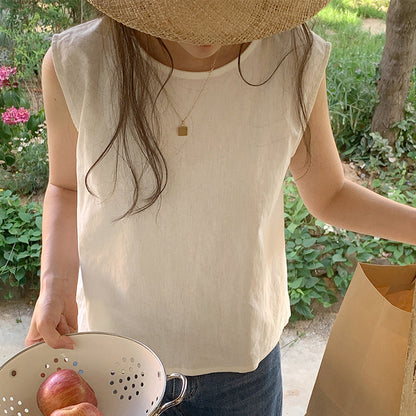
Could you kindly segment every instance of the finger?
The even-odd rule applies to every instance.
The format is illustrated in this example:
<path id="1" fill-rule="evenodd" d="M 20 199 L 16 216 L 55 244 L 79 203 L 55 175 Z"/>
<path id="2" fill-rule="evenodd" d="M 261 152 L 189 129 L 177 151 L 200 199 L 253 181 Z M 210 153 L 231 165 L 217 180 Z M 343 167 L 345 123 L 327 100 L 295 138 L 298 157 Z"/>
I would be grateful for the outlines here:
<path id="1" fill-rule="evenodd" d="M 77 332 L 78 330 L 78 309 L 75 303 L 75 307 L 67 312 L 66 314 L 66 318 L 68 325 L 71 329 L 72 330 L 68 332 Z"/>
<path id="2" fill-rule="evenodd" d="M 52 325 L 47 323 L 39 323 L 39 331 L 43 336 L 44 341 L 53 348 L 62 348 L 73 349 L 74 343 L 70 338 L 66 336 L 61 334 L 58 330 L 60 322 L 56 325 Z"/>
<path id="3" fill-rule="evenodd" d="M 74 347 L 74 343 L 70 337 L 64 335 L 69 334 L 77 332 L 74 328 L 69 325 L 66 318 L 62 313 L 61 316 L 60 321 L 57 327 L 57 331 L 61 334 L 63 340 L 65 340 L 65 343 L 68 343 L 66 348 L 73 349 Z"/>
<path id="4" fill-rule="evenodd" d="M 37 331 L 30 330 L 28 334 L 25 339 L 25 346 L 30 346 L 41 341 L 43 341 L 43 339 Z"/>
<path id="5" fill-rule="evenodd" d="M 37 329 L 36 320 L 35 314 L 32 318 L 28 333 L 27 334 L 25 340 L 25 344 L 26 346 L 30 346 L 41 341 L 43 341 L 43 337 L 42 337 Z"/>
<path id="6" fill-rule="evenodd" d="M 57 330 L 60 334 L 65 335 L 71 333 L 76 332 L 76 331 L 68 322 L 67 318 L 63 315 L 61 315 L 61 318 L 59 323 L 57 327 Z"/>

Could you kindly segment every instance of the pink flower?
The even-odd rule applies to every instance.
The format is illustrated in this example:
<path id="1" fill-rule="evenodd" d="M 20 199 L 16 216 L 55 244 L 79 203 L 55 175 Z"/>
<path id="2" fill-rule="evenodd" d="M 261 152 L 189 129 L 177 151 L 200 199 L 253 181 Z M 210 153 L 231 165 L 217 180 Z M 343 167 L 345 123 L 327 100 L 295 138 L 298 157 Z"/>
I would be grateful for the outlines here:
<path id="1" fill-rule="evenodd" d="M 17 68 L 15 67 L 7 67 L 3 65 L 0 69 L 0 87 L 1 89 L 4 85 L 9 86 L 10 86 L 9 78 L 11 75 L 15 75 L 16 73 Z"/>
<path id="2" fill-rule="evenodd" d="M 29 120 L 30 116 L 30 114 L 29 110 L 28 110 L 23 107 L 16 109 L 13 105 L 12 107 L 7 109 L 3 114 L 2 112 L 2 118 L 3 122 L 9 125 L 12 125 L 20 123 L 25 123 Z"/>

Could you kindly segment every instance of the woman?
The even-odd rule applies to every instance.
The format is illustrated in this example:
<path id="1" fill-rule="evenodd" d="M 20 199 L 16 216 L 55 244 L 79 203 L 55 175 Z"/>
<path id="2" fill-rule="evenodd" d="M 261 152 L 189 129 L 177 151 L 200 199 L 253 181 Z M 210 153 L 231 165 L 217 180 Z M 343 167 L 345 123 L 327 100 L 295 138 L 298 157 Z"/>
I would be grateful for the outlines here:
<path id="1" fill-rule="evenodd" d="M 27 346 L 42 339 L 54 347 L 72 348 L 72 340 L 64 335 L 79 330 L 111 331 L 140 340 L 157 352 L 168 372 L 179 371 L 189 376 L 190 386 L 183 404 L 171 410 L 172 414 L 212 415 L 280 415 L 282 398 L 279 339 L 290 313 L 286 279 L 283 208 L 283 181 L 288 168 L 294 176 L 302 199 L 312 214 L 324 221 L 350 230 L 414 244 L 416 240 L 416 210 L 382 197 L 345 179 L 330 126 L 326 95 L 325 70 L 331 46 L 308 29 L 304 22 L 318 12 L 328 1 L 220 1 L 90 0 L 105 15 L 56 35 L 43 61 L 42 76 L 50 159 L 50 178 L 44 205 L 43 246 L 41 265 L 41 289 L 26 342 Z M 78 305 L 76 299 L 78 274 L 80 278 Z M 167 397 L 178 387 L 172 385 Z"/>

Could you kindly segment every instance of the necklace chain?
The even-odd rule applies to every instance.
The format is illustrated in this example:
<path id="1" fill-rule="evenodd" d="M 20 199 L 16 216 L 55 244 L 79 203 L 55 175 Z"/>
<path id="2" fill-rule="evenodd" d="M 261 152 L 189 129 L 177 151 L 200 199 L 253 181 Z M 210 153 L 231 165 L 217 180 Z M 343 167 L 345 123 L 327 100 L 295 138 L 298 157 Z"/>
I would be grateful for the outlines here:
<path id="1" fill-rule="evenodd" d="M 182 118 L 178 112 L 167 94 L 166 95 L 168 100 L 172 107 L 174 111 L 181 121 L 181 123 L 177 130 L 178 136 L 187 136 L 188 134 L 188 128 L 185 124 L 185 121 L 189 116 L 193 110 L 200 97 L 202 93 L 205 89 L 207 83 L 215 67 L 216 62 L 218 57 L 218 52 L 215 58 L 208 75 L 203 84 L 199 92 L 190 109 L 184 118 Z"/>

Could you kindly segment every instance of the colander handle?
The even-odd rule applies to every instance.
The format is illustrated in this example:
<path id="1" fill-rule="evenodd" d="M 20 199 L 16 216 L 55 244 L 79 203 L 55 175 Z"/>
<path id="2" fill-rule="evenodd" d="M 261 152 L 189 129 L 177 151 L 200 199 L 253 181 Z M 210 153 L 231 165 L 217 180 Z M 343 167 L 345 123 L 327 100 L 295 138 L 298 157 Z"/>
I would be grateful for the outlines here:
<path id="1" fill-rule="evenodd" d="M 182 402 L 186 392 L 187 386 L 187 380 L 185 376 L 179 373 L 173 373 L 171 374 L 166 376 L 166 381 L 168 381 L 177 378 L 181 380 L 182 382 L 182 387 L 179 396 L 175 399 L 162 405 L 155 414 L 155 416 L 159 416 L 160 415 L 168 409 L 172 407 L 176 406 Z"/>

